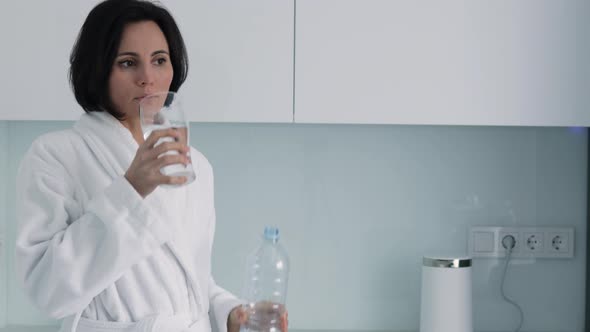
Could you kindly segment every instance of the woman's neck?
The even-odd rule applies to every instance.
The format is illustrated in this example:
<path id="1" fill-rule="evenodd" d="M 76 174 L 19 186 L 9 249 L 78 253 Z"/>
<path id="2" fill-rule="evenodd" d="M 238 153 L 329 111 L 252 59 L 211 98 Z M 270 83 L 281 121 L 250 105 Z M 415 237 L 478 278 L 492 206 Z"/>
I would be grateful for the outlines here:
<path id="1" fill-rule="evenodd" d="M 144 141 L 144 139 L 141 127 L 140 120 L 137 116 L 133 118 L 128 118 L 120 120 L 121 124 L 125 127 L 131 132 L 132 136 L 138 144 L 139 145 L 141 145 Z"/>

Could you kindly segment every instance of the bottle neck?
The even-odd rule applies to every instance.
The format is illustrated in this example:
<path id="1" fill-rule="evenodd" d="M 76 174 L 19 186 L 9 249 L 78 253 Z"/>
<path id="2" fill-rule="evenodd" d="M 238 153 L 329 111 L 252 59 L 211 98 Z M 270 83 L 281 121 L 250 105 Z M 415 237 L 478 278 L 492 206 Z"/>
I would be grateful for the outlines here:
<path id="1" fill-rule="evenodd" d="M 264 241 L 271 244 L 276 244 L 280 241 L 279 240 L 278 238 L 270 238 L 264 237 Z"/>

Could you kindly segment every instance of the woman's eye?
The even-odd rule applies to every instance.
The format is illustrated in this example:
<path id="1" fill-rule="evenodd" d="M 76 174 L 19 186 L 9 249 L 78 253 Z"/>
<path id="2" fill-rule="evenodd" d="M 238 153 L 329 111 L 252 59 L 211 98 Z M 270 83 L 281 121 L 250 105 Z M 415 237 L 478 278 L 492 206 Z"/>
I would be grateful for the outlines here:
<path id="1" fill-rule="evenodd" d="M 159 65 L 163 64 L 167 62 L 167 59 L 165 58 L 157 58 L 155 62 Z"/>
<path id="2" fill-rule="evenodd" d="M 134 61 L 130 60 L 122 60 L 124 61 L 120 61 L 119 64 L 121 67 L 126 68 L 130 67 L 134 65 Z"/>

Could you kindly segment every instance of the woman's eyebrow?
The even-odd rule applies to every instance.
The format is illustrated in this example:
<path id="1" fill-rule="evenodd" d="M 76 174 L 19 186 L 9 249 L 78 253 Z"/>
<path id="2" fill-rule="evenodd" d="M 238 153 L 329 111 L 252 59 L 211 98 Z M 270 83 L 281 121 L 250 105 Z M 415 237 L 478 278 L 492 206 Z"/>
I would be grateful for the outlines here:
<path id="1" fill-rule="evenodd" d="M 169 52 L 165 50 L 160 50 L 153 52 L 151 55 L 153 56 L 159 54 L 168 54 L 169 56 Z"/>
<path id="2" fill-rule="evenodd" d="M 128 56 L 134 56 L 138 57 L 139 55 L 138 53 L 134 52 L 122 52 L 118 54 L 117 57 L 130 55 Z M 152 52 L 151 56 L 153 56 L 159 54 L 169 54 L 169 52 L 165 50 L 159 50 Z"/>
<path id="3" fill-rule="evenodd" d="M 139 56 L 139 54 L 135 52 L 122 52 L 118 54 L 117 53 L 117 57 L 130 55 L 131 56 Z"/>

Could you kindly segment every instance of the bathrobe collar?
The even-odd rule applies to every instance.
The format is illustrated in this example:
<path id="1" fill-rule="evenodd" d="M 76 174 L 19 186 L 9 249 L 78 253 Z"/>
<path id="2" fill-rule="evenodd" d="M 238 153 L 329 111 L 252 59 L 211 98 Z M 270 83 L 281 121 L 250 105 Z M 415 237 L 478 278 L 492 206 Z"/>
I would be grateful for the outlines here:
<path id="1" fill-rule="evenodd" d="M 91 112 L 82 115 L 78 122 L 74 125 L 74 129 L 81 135 L 89 146 L 105 169 L 113 178 L 117 176 L 123 175 L 130 165 L 138 148 L 138 144 L 132 136 L 130 131 L 120 123 L 117 119 L 107 112 Z"/>

